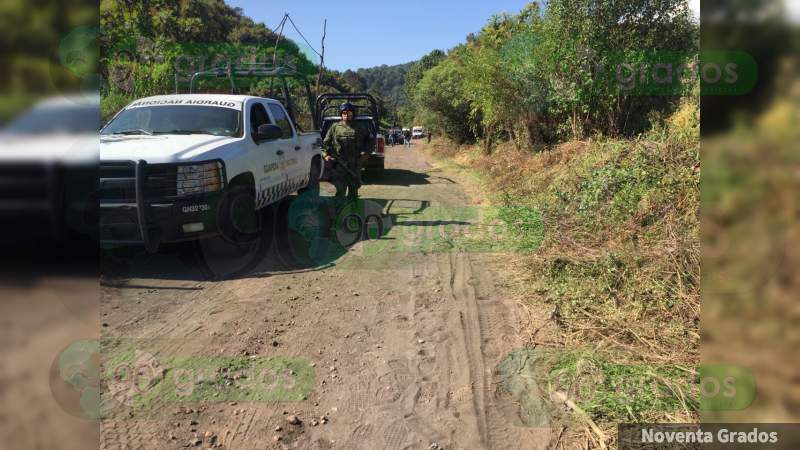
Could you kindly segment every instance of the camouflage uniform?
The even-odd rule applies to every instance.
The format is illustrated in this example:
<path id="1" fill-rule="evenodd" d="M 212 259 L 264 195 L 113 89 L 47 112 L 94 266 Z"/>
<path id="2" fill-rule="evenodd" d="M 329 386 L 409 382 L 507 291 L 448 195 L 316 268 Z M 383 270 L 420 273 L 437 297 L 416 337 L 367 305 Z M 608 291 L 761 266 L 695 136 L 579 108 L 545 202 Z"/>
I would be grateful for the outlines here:
<path id="1" fill-rule="evenodd" d="M 336 123 L 329 129 L 323 142 L 323 154 L 334 158 L 331 180 L 335 187 L 337 200 L 343 200 L 347 190 L 347 200 L 356 201 L 358 197 L 358 189 L 361 185 L 361 173 L 360 160 L 362 149 L 366 148 L 369 136 L 367 131 L 353 126 L 353 121 L 349 124 L 343 121 Z"/>

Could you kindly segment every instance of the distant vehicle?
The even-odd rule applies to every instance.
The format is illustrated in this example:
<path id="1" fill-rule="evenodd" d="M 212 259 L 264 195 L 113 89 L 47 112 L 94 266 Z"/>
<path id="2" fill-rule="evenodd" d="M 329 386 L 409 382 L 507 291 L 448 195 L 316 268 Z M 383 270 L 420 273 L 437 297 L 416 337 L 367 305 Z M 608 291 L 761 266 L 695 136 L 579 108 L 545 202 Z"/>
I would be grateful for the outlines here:
<path id="1" fill-rule="evenodd" d="M 415 139 L 423 138 L 425 135 L 425 129 L 422 127 L 414 127 L 412 130 L 412 138 Z"/>
<path id="2" fill-rule="evenodd" d="M 367 130 L 373 142 L 368 147 L 362 151 L 361 159 L 362 167 L 367 170 L 380 171 L 384 170 L 385 142 L 385 136 L 380 133 L 378 109 L 376 100 L 371 95 L 362 93 L 353 93 L 349 94 L 323 94 L 317 98 L 316 107 L 317 122 L 320 126 L 320 134 L 324 138 L 333 124 L 342 120 L 338 108 L 340 104 L 348 102 L 354 105 L 356 109 L 353 120 L 355 127 L 361 127 Z"/>
<path id="3" fill-rule="evenodd" d="M 398 129 L 394 129 L 390 131 L 389 138 L 388 138 L 391 145 L 401 145 L 405 143 L 405 137 L 402 132 Z"/>

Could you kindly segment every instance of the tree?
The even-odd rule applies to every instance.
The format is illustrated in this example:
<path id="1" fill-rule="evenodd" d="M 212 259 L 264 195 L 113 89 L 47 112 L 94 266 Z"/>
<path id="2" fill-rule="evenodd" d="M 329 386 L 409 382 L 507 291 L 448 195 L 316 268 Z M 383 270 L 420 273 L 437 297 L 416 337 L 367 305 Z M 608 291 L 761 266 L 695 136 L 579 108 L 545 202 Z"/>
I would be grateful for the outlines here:
<path id="1" fill-rule="evenodd" d="M 469 143 L 474 142 L 477 136 L 476 127 L 480 117 L 475 117 L 466 92 L 465 94 L 463 67 L 455 59 L 446 59 L 439 64 L 427 71 L 419 83 L 414 99 L 414 103 L 420 106 L 423 110 L 435 113 L 433 128 L 441 131 L 459 143 Z"/>
<path id="2" fill-rule="evenodd" d="M 422 79 L 427 71 L 433 68 L 446 59 L 446 54 L 441 50 L 436 49 L 423 57 L 409 68 L 405 78 L 405 90 L 409 99 L 413 98 L 418 84 Z"/>
<path id="3" fill-rule="evenodd" d="M 412 66 L 406 76 L 406 91 L 411 103 L 408 111 L 416 117 L 431 117 L 454 139 L 461 142 L 483 137 L 486 151 L 491 151 L 494 139 L 511 139 L 532 149 L 544 148 L 561 140 L 582 138 L 587 135 L 598 133 L 610 135 L 639 133 L 650 126 L 648 118 L 651 112 L 667 112 L 674 107 L 682 91 L 656 95 L 642 90 L 631 94 L 619 84 L 615 70 L 629 63 L 634 67 L 650 67 L 661 60 L 678 65 L 690 61 L 698 50 L 698 25 L 692 16 L 686 0 L 550 0 L 543 11 L 536 2 L 528 4 L 519 14 L 502 14 L 492 17 L 481 31 L 448 53 L 434 51 Z"/>

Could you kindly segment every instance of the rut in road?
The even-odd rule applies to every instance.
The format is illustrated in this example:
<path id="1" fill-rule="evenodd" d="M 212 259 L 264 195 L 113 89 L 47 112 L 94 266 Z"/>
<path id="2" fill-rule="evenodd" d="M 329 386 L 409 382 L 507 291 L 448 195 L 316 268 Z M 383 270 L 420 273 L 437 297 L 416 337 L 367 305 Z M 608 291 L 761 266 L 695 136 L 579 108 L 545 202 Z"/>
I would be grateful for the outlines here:
<path id="1" fill-rule="evenodd" d="M 172 256 L 162 255 L 130 261 L 112 272 L 125 274 L 105 288 L 102 310 L 109 325 L 103 337 L 111 339 L 163 339 L 164 344 L 153 350 L 157 359 L 175 355 L 199 357 L 233 356 L 251 358 L 301 358 L 314 365 L 314 383 L 305 400 L 236 402 L 212 397 L 190 404 L 163 399 L 150 415 L 104 419 L 100 448 L 181 448 L 186 444 L 233 449 L 291 448 L 350 449 L 427 449 L 434 443 L 443 449 L 514 449 L 545 448 L 551 438 L 551 429 L 524 427 L 515 405 L 498 384 L 494 369 L 506 355 L 520 345 L 516 340 L 515 304 L 498 292 L 483 253 L 433 250 L 400 251 L 394 246 L 412 231 L 431 227 L 431 223 L 452 223 L 465 220 L 453 211 L 476 206 L 448 173 L 433 169 L 419 150 L 388 149 L 386 175 L 364 186 L 361 195 L 395 211 L 397 224 L 380 242 L 361 242 L 330 264 L 296 270 L 279 270 L 267 259 L 249 274 L 233 279 L 211 281 L 191 276 L 191 268 L 165 263 Z M 286 414 L 298 415 L 304 424 L 292 425 L 285 421 Z M 156 263 L 167 270 L 148 271 Z M 369 251 L 382 243 L 381 252 Z"/>

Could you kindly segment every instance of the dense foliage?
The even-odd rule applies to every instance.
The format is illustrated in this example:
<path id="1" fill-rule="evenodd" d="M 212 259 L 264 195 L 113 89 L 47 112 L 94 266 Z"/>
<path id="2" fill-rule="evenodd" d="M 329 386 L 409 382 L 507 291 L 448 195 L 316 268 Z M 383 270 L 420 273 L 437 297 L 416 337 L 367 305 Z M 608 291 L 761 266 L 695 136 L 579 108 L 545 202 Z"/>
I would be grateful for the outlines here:
<path id="1" fill-rule="evenodd" d="M 533 149 L 543 148 L 558 142 L 596 134 L 613 135 L 634 135 L 649 128 L 653 113 L 663 114 L 673 110 L 683 92 L 675 90 L 665 95 L 642 95 L 648 92 L 627 93 L 613 80 L 614 68 L 624 63 L 639 67 L 663 59 L 676 64 L 689 62 L 697 51 L 698 27 L 685 0 L 653 2 L 644 0 L 621 2 L 606 0 L 552 0 L 543 8 L 533 2 L 516 15 L 504 14 L 493 17 L 479 34 L 469 36 L 467 42 L 451 49 L 446 56 L 436 51 L 410 68 L 406 87 L 410 97 L 413 116 L 458 142 L 472 142 L 482 138 L 489 152 L 495 139 L 506 139 Z"/>
<path id="2" fill-rule="evenodd" d="M 42 96 L 70 93 L 79 91 L 90 92 L 95 88 L 97 66 L 96 47 L 92 45 L 96 36 L 97 4 L 83 0 L 63 0 L 43 2 L 30 2 L 15 0 L 3 2 L 0 10 L 0 124 L 8 120 Z"/>

